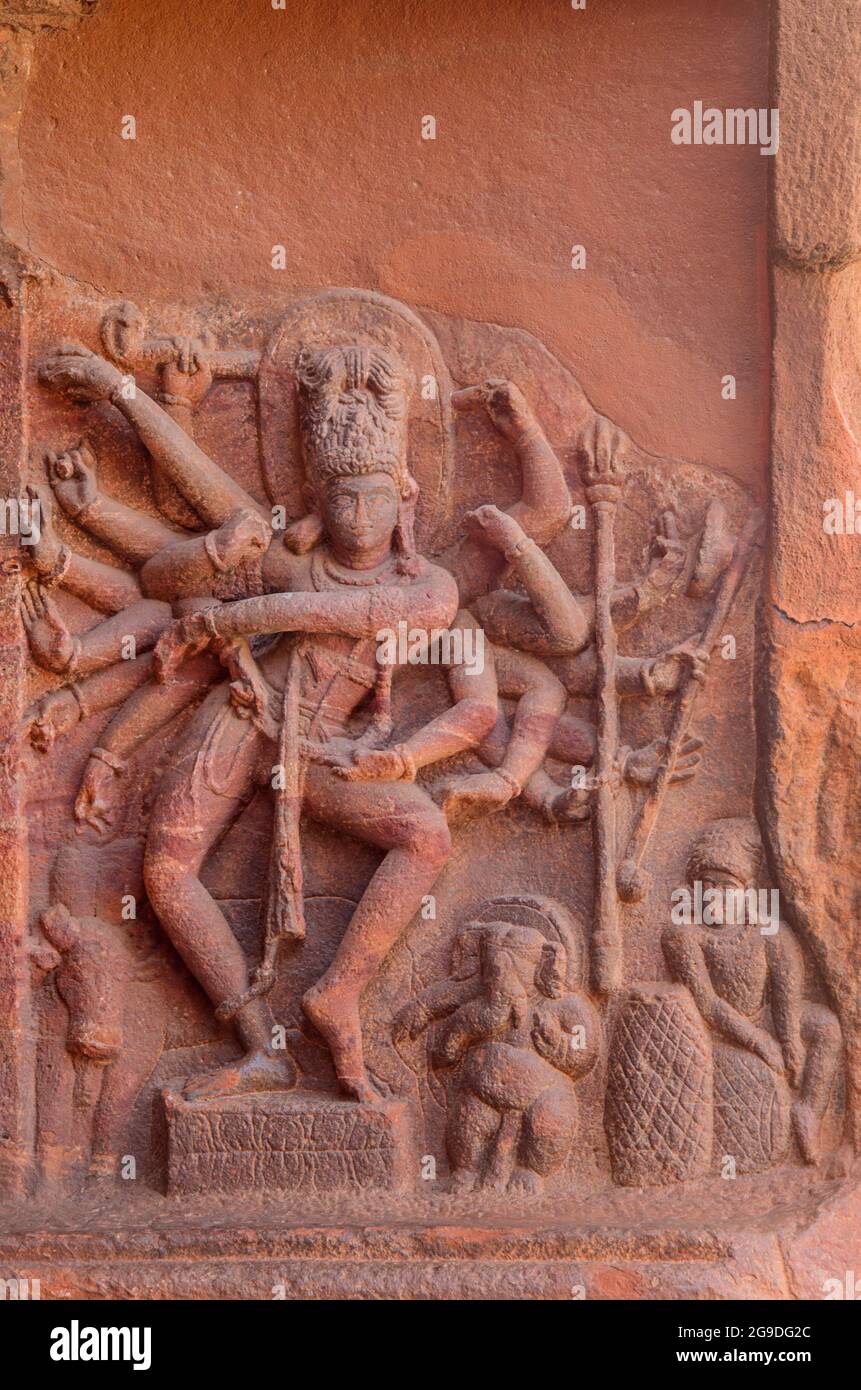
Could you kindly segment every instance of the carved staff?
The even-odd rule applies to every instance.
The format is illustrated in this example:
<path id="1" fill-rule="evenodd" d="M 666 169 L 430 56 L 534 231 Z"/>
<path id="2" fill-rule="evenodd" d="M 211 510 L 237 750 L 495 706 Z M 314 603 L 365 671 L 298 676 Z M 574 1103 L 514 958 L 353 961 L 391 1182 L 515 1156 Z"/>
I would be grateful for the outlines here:
<path id="1" fill-rule="evenodd" d="M 692 669 L 679 695 L 664 760 L 644 800 L 630 836 L 625 856 L 619 869 L 618 882 L 618 895 L 626 902 L 640 902 L 645 896 L 650 880 L 641 864 L 682 744 L 684 740 L 703 681 Z M 710 655 L 721 635 L 726 620 L 742 582 L 761 532 L 764 518 L 760 510 L 754 510 L 738 537 L 730 563 L 723 575 L 709 620 L 700 640 L 700 649 Z"/>
<path id="2" fill-rule="evenodd" d="M 130 300 L 113 305 L 103 316 L 101 327 L 102 343 L 109 357 L 119 365 L 131 370 L 143 367 L 159 368 L 173 362 L 179 363 L 183 357 L 194 350 L 193 342 L 187 338 L 163 336 L 147 338 L 145 320 L 140 310 Z M 260 360 L 260 352 L 253 350 L 215 350 L 211 336 L 207 335 L 201 342 L 207 353 L 207 363 L 215 379 L 238 380 L 253 380 L 256 376 Z"/>
<path id="3" fill-rule="evenodd" d="M 618 747 L 618 715 L 616 685 L 616 640 L 610 607 L 615 580 L 614 520 L 624 478 L 616 460 L 622 436 L 600 418 L 596 420 L 593 447 L 582 452 L 581 471 L 593 519 L 593 554 L 597 672 L 596 687 L 597 711 L 596 800 L 593 815 L 593 841 L 596 871 L 596 892 L 591 947 L 593 984 L 605 996 L 616 992 L 622 984 L 622 955 L 616 883 L 616 821 L 615 788 Z"/>
<path id="4" fill-rule="evenodd" d="M 278 741 L 279 766 L 282 772 L 283 786 L 276 789 L 275 804 L 265 912 L 264 943 L 262 957 L 248 989 L 238 997 L 224 1001 L 216 1010 L 216 1017 L 223 1021 L 230 1018 L 250 1001 L 268 992 L 275 982 L 278 953 L 282 940 L 304 940 L 305 932 L 300 826 L 304 773 L 304 762 L 299 729 L 301 674 L 301 648 L 297 643 L 291 654 L 283 695 L 281 724 Z"/>

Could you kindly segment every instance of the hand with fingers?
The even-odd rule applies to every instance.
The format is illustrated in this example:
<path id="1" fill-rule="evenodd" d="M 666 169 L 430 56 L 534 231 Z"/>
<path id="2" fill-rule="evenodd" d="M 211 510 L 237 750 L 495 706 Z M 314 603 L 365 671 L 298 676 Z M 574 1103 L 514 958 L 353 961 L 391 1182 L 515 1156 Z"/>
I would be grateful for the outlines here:
<path id="1" fill-rule="evenodd" d="M 263 517 L 247 508 L 239 508 L 230 514 L 218 529 L 212 532 L 214 546 L 220 562 L 227 569 L 233 569 L 243 561 L 267 549 L 272 539 L 272 529 Z"/>
<path id="2" fill-rule="evenodd" d="M 675 692 L 679 687 L 686 672 L 690 672 L 691 677 L 701 683 L 705 681 L 710 657 L 709 652 L 700 645 L 700 639 L 698 635 L 672 648 L 647 663 L 648 681 L 653 692 L 658 695 L 665 695 Z"/>
<path id="3" fill-rule="evenodd" d="M 611 421 L 597 414 L 594 420 L 581 438 L 578 450 L 582 472 L 587 486 L 605 483 L 619 483 L 621 474 L 621 469 L 631 442 L 623 431 Z"/>
<path id="4" fill-rule="evenodd" d="M 75 819 L 79 826 L 87 825 L 102 835 L 112 826 L 117 810 L 116 797 L 122 794 L 119 776 L 115 769 L 99 758 L 91 757 L 87 764 L 75 801 L 74 812 Z"/>
<path id="5" fill-rule="evenodd" d="M 81 644 L 70 633 L 54 601 L 47 590 L 37 581 L 31 581 L 21 589 L 21 617 L 28 638 L 31 654 L 38 665 L 57 674 L 67 673 L 72 669 Z"/>
<path id="6" fill-rule="evenodd" d="M 451 403 L 455 410 L 464 411 L 479 408 L 485 409 L 492 423 L 503 437 L 514 443 L 536 423 L 532 410 L 519 388 L 512 382 L 502 378 L 487 378 L 483 383 L 458 390 L 452 394 Z"/>
<path id="7" fill-rule="evenodd" d="M 81 707 L 71 689 L 65 687 L 47 693 L 25 711 L 20 726 L 20 734 L 38 752 L 48 752 L 57 738 L 68 732 L 79 723 L 81 716 Z"/>
<path id="8" fill-rule="evenodd" d="M 157 681 L 164 683 L 171 681 L 179 667 L 186 659 L 202 651 L 217 635 L 207 623 L 207 612 L 197 611 L 171 623 L 159 639 L 154 650 L 154 674 Z"/>
<path id="9" fill-rule="evenodd" d="M 630 751 L 625 758 L 622 773 L 625 779 L 635 785 L 647 786 L 652 784 L 666 760 L 669 746 L 668 739 L 661 737 L 642 747 Z M 694 777 L 701 761 L 702 738 L 690 737 L 681 742 L 669 779 L 670 783 L 679 783 L 687 781 Z"/>
<path id="10" fill-rule="evenodd" d="M 388 748 L 356 752 L 353 762 L 347 766 L 336 766 L 333 770 L 338 777 L 349 782 L 384 781 L 399 781 L 409 774 L 403 754 L 398 746 Z"/>
<path id="11" fill-rule="evenodd" d="M 661 516 L 657 530 L 652 542 L 652 560 L 649 570 L 649 580 L 655 588 L 668 589 L 679 576 L 684 568 L 688 551 L 679 536 L 676 515 L 671 511 L 666 511 Z"/>
<path id="12" fill-rule="evenodd" d="M 777 1041 L 763 1029 L 757 1028 L 753 1046 L 753 1050 L 774 1073 L 781 1076 L 785 1074 L 785 1065 L 783 1053 Z"/>
<path id="13" fill-rule="evenodd" d="M 241 717 L 263 717 L 268 703 L 268 689 L 252 654 L 248 642 L 244 639 L 228 639 L 221 641 L 214 641 L 212 645 L 221 663 L 228 671 L 231 677 L 229 689 L 231 702 Z"/>
<path id="14" fill-rule="evenodd" d="M 49 452 L 46 459 L 49 479 L 54 495 L 63 511 L 71 518 L 75 518 L 97 500 L 99 493 L 95 470 L 96 458 L 88 444 L 82 440 L 76 446 L 59 454 Z"/>
<path id="15" fill-rule="evenodd" d="M 177 355 L 163 365 L 161 373 L 161 386 L 164 395 L 191 408 L 198 406 L 212 385 L 211 358 L 213 343 L 210 337 L 200 338 L 176 336 L 171 341 Z"/>
<path id="16" fill-rule="evenodd" d="M 464 519 L 467 531 L 473 539 L 489 543 L 504 554 L 508 552 L 518 543 L 526 540 L 526 534 L 515 518 L 491 504 L 485 504 L 466 514 Z"/>
<path id="17" fill-rule="evenodd" d="M 123 377 L 119 369 L 106 360 L 78 343 L 63 343 L 42 361 L 39 371 L 39 379 L 41 383 L 83 404 L 107 399 L 122 385 Z"/>
<path id="18" fill-rule="evenodd" d="M 46 580 L 58 572 L 62 563 L 64 548 L 54 526 L 52 498 L 48 488 L 28 484 L 25 489 L 27 503 L 31 510 L 38 507 L 39 527 L 33 542 L 28 548 L 33 567 L 38 577 Z"/>

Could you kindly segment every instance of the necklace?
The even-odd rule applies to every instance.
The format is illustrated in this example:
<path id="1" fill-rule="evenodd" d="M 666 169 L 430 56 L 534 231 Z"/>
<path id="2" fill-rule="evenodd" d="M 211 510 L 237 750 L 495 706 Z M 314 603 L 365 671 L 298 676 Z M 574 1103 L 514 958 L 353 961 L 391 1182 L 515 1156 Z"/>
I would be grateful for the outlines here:
<path id="1" fill-rule="evenodd" d="M 316 589 L 323 587 L 322 580 L 324 575 L 330 580 L 338 584 L 362 587 L 377 585 L 391 581 L 395 571 L 393 559 L 389 558 L 373 571 L 364 572 L 352 570 L 337 563 L 328 551 L 321 548 L 314 553 L 312 560 L 312 578 Z"/>

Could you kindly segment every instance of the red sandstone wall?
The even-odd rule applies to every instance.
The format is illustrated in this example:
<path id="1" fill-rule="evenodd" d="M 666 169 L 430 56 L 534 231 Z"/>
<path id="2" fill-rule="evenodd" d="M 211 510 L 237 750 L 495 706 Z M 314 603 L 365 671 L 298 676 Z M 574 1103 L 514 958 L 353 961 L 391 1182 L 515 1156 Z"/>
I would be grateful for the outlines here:
<path id="1" fill-rule="evenodd" d="M 394 0 L 308 1 L 275 11 L 268 0 L 210 0 L 204 5 L 167 0 L 106 0 L 92 19 L 38 43 L 21 132 L 24 192 L 20 239 L 47 262 L 110 293 L 173 302 L 287 300 L 297 287 L 349 283 L 381 290 L 417 306 L 529 329 L 576 373 L 593 402 L 651 450 L 698 459 L 755 485 L 763 477 L 767 444 L 768 302 L 765 260 L 767 160 L 751 147 L 677 147 L 670 142 L 670 111 L 699 99 L 722 106 L 767 106 L 768 6 L 741 0 L 616 0 L 574 12 L 565 0 L 443 0 L 423 5 Z M 721 400 L 722 374 L 738 377 L 738 400 Z M 570 270 L 570 247 L 587 248 L 587 270 Z M 271 269 L 271 246 L 286 246 L 288 269 Z M 437 118 L 437 140 L 420 139 L 421 117 Z M 125 114 L 137 117 L 137 140 L 120 139 Z"/>

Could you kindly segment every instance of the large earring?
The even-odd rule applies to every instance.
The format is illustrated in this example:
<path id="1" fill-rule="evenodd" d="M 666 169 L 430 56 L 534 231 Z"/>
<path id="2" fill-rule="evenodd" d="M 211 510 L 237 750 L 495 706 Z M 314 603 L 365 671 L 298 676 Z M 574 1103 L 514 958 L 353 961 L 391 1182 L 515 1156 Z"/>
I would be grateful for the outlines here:
<path id="1" fill-rule="evenodd" d="M 415 538 L 415 514 L 419 488 L 414 479 L 409 478 L 406 490 L 399 499 L 397 521 L 394 533 L 395 546 L 399 553 L 398 569 L 400 573 L 414 577 L 418 570 L 418 561 Z"/>

